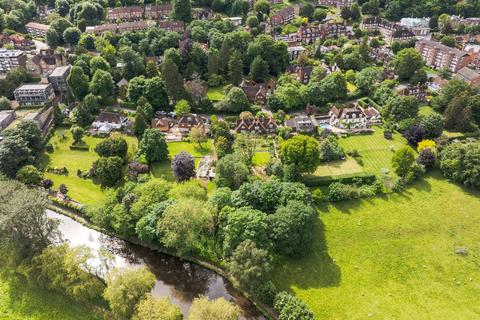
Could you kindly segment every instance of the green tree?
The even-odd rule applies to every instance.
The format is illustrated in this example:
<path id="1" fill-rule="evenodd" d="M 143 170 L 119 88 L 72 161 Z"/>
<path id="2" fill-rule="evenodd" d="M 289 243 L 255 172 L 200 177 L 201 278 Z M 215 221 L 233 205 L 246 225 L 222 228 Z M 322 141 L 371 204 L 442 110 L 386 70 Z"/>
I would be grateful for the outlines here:
<path id="1" fill-rule="evenodd" d="M 110 65 L 103 57 L 99 56 L 96 56 L 91 58 L 89 63 L 91 72 L 93 75 L 98 70 L 102 70 L 108 72 L 110 72 Z"/>
<path id="2" fill-rule="evenodd" d="M 224 99 L 216 104 L 215 107 L 218 111 L 227 112 L 237 113 L 242 111 L 246 111 L 250 109 L 250 104 L 243 90 L 237 87 L 232 87 L 228 92 Z"/>
<path id="3" fill-rule="evenodd" d="M 248 238 L 237 246 L 228 262 L 228 270 L 238 282 L 241 287 L 250 291 L 250 292 L 263 285 L 268 278 L 268 275 L 271 270 L 271 258 L 267 250 L 257 248 L 256 244 Z"/>
<path id="4" fill-rule="evenodd" d="M 280 150 L 280 158 L 285 165 L 292 165 L 297 173 L 306 173 L 315 171 L 319 163 L 319 157 L 320 155 L 318 142 L 314 138 L 303 135 L 297 135 L 282 143 Z"/>
<path id="5" fill-rule="evenodd" d="M 190 0 L 174 0 L 173 3 L 172 18 L 186 22 L 190 22 L 192 19 L 191 5 Z"/>
<path id="6" fill-rule="evenodd" d="M 249 169 L 245 163 L 244 163 L 234 155 L 228 154 L 217 161 L 216 171 L 215 182 L 217 186 L 222 187 L 238 188 L 241 184 L 247 180 L 249 173 Z"/>
<path id="7" fill-rule="evenodd" d="M 313 241 L 317 216 L 314 210 L 311 206 L 300 201 L 289 201 L 286 206 L 280 206 L 274 214 L 269 216 L 269 223 L 271 230 L 271 234 L 272 242 L 277 253 L 288 256 L 297 257 L 306 254 L 310 248 Z"/>
<path id="8" fill-rule="evenodd" d="M 100 69 L 96 70 L 89 85 L 90 92 L 95 95 L 102 97 L 104 99 L 112 95 L 114 87 L 114 83 L 111 74 L 108 72 Z"/>
<path id="9" fill-rule="evenodd" d="M 3 96 L 1 97 L 0 98 L 0 111 L 6 110 L 10 110 L 11 108 L 11 104 L 9 99 Z"/>
<path id="10" fill-rule="evenodd" d="M 45 36 L 45 41 L 48 45 L 50 47 L 55 48 L 59 45 L 61 44 L 61 37 L 58 33 L 57 31 L 52 28 L 49 28 L 46 33 Z"/>
<path id="11" fill-rule="evenodd" d="M 388 119 L 392 119 L 398 121 L 411 118 L 415 118 L 419 110 L 419 102 L 417 98 L 413 96 L 400 96 L 389 99 L 382 112 L 383 117 Z"/>
<path id="12" fill-rule="evenodd" d="M 241 54 L 237 51 L 234 51 L 230 58 L 228 65 L 228 74 L 230 83 L 236 86 L 238 86 L 241 82 L 243 78 L 243 63 Z"/>
<path id="13" fill-rule="evenodd" d="M 115 156 L 123 159 L 127 156 L 128 146 L 126 141 L 122 136 L 113 135 L 103 140 L 95 146 L 95 152 L 101 157 L 113 157 Z"/>
<path id="14" fill-rule="evenodd" d="M 88 91 L 89 84 L 89 80 L 88 76 L 84 74 L 84 72 L 82 68 L 78 66 L 72 66 L 69 74 L 67 78 L 67 84 L 72 93 L 77 101 L 81 101 L 87 95 Z"/>
<path id="15" fill-rule="evenodd" d="M 135 115 L 135 118 L 133 126 L 133 131 L 138 139 L 141 139 L 146 129 L 149 128 L 149 124 L 143 111 L 142 111 L 139 106 Z"/>
<path id="16" fill-rule="evenodd" d="M 315 9 L 313 15 L 313 19 L 317 21 L 322 21 L 326 18 L 328 13 L 327 12 L 326 10 L 320 8 L 316 8 L 318 9 Z"/>
<path id="17" fill-rule="evenodd" d="M 439 154 L 440 168 L 446 177 L 471 188 L 480 189 L 480 165 L 478 159 L 480 159 L 480 143 L 476 142 L 465 143 L 457 142 L 449 145 Z"/>
<path id="18" fill-rule="evenodd" d="M 211 232 L 212 226 L 212 217 L 202 201 L 190 198 L 191 199 L 180 199 L 177 203 L 167 207 L 158 223 L 158 231 L 161 236 L 162 242 L 165 246 L 176 250 L 181 255 L 183 255 L 198 251 L 202 249 Z"/>
<path id="19" fill-rule="evenodd" d="M 262 56 L 257 56 L 253 61 L 250 66 L 250 75 L 252 79 L 258 82 L 263 82 L 267 80 L 269 75 L 269 68 L 267 62 L 260 57 Z"/>
<path id="20" fill-rule="evenodd" d="M 81 30 L 76 27 L 68 27 L 63 33 L 63 38 L 66 43 L 72 46 L 73 46 L 77 45 L 80 39 L 81 34 Z"/>
<path id="21" fill-rule="evenodd" d="M 172 304 L 168 298 L 155 298 L 148 294 L 143 300 L 141 300 L 137 307 L 136 313 L 132 319 L 135 320 L 183 320 L 183 315 L 179 307 Z"/>
<path id="22" fill-rule="evenodd" d="M 122 176 L 122 168 L 123 162 L 122 158 L 116 156 L 111 157 L 102 157 L 94 162 L 92 167 L 94 168 L 95 176 L 99 181 L 102 186 L 113 186 L 121 180 Z"/>
<path id="23" fill-rule="evenodd" d="M 146 268 L 134 269 L 115 269 L 108 273 L 106 279 L 107 288 L 105 289 L 104 296 L 108 302 L 113 313 L 121 318 L 129 318 L 134 314 L 136 306 L 155 285 L 155 276 Z"/>
<path id="24" fill-rule="evenodd" d="M 152 106 L 156 110 L 164 110 L 169 108 L 169 101 L 166 88 L 165 82 L 159 77 L 152 77 L 154 78 L 149 78 L 145 80 L 144 92 L 144 96 L 146 99 Z"/>
<path id="25" fill-rule="evenodd" d="M 445 120 L 445 128 L 456 131 L 462 132 L 467 131 L 471 129 L 471 112 L 470 108 L 465 105 L 465 101 L 468 101 L 468 96 L 465 94 L 454 97 L 446 107 L 444 114 Z"/>
<path id="26" fill-rule="evenodd" d="M 392 166 L 396 174 L 401 177 L 404 178 L 411 173 L 413 164 L 415 163 L 415 154 L 413 150 L 409 147 L 403 147 L 395 152 L 392 158 Z"/>
<path id="27" fill-rule="evenodd" d="M 168 148 L 163 135 L 160 131 L 156 129 L 151 129 L 146 129 L 140 142 L 138 151 L 137 156 L 144 158 L 147 163 L 166 160 L 168 159 Z"/>
<path id="28" fill-rule="evenodd" d="M 119 50 L 118 55 L 120 59 L 124 64 L 123 69 L 123 77 L 127 79 L 127 80 L 131 79 L 136 76 L 142 75 L 145 71 L 145 67 L 143 57 L 138 53 L 134 51 L 130 46 L 124 46 Z"/>
<path id="29" fill-rule="evenodd" d="M 76 126 L 75 126 L 71 128 L 71 131 L 73 139 L 73 144 L 77 144 L 81 142 L 85 131 L 83 128 Z"/>
<path id="30" fill-rule="evenodd" d="M 38 254 L 44 249 L 56 241 L 58 241 L 58 234 L 57 229 L 58 223 L 59 222 L 46 216 L 47 200 L 43 192 L 36 189 L 31 189 L 20 183 L 15 181 L 0 181 L 0 201 L 2 204 L 0 207 L 0 239 L 2 244 L 0 250 L 8 254 L 14 253 L 17 259 L 22 259 L 32 257 Z M 4 264 L 11 262 L 15 259 L 4 259 Z"/>
<path id="31" fill-rule="evenodd" d="M 393 63 L 395 73 L 399 76 L 400 80 L 409 80 L 415 74 L 417 70 L 423 68 L 424 64 L 423 60 L 420 54 L 416 49 L 412 48 L 407 48 L 402 50 L 396 54 Z"/>
<path id="32" fill-rule="evenodd" d="M 183 79 L 179 72 L 176 64 L 170 59 L 166 59 L 162 65 L 162 76 L 165 86 L 167 92 L 169 97 L 173 101 L 177 101 L 182 99 L 186 97 L 186 93 L 183 84 Z"/>
<path id="33" fill-rule="evenodd" d="M 314 320 L 314 315 L 302 301 L 288 293 L 282 292 L 276 296 L 274 305 L 274 309 L 278 312 L 279 316 L 279 320 L 288 320 L 292 319 L 301 320 Z"/>
<path id="34" fill-rule="evenodd" d="M 198 143 L 198 144 L 201 149 L 203 143 L 207 142 L 208 140 L 204 127 L 192 127 L 189 134 L 190 140 L 194 143 Z"/>
<path id="35" fill-rule="evenodd" d="M 25 184 L 34 186 L 39 185 L 43 178 L 43 175 L 33 165 L 27 165 L 19 169 L 16 174 L 16 179 Z"/>
<path id="36" fill-rule="evenodd" d="M 237 210 L 227 207 L 222 210 L 220 220 L 224 220 L 222 227 L 223 245 L 223 251 L 225 256 L 230 257 L 238 246 L 247 239 L 253 241 L 258 248 L 269 249 L 271 245 L 269 237 L 269 230 L 268 219 L 266 213 L 247 207 L 236 209 Z"/>
<path id="37" fill-rule="evenodd" d="M 194 299 L 193 303 L 190 309 L 189 320 L 239 320 L 241 313 L 239 307 L 227 301 L 223 298 L 219 298 L 214 300 L 210 300 L 205 297 L 200 297 Z"/>
<path id="38" fill-rule="evenodd" d="M 177 117 L 181 117 L 182 116 L 190 113 L 190 106 L 187 100 L 181 99 L 183 100 L 179 100 L 175 105 L 174 110 Z"/>

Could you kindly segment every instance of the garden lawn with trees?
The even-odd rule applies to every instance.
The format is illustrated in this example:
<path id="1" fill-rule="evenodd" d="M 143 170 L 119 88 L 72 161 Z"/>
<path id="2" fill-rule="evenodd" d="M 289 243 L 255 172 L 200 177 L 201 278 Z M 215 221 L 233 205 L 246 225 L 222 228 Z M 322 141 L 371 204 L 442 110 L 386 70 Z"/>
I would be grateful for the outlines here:
<path id="1" fill-rule="evenodd" d="M 51 179 L 54 183 L 53 189 L 57 189 L 61 183 L 65 184 L 69 190 L 68 195 L 70 198 L 83 204 L 89 205 L 102 203 L 104 196 L 101 186 L 90 179 L 84 179 L 77 176 L 77 170 L 88 170 L 92 167 L 92 163 L 99 159 L 98 155 L 94 150 L 95 146 L 103 140 L 102 138 L 84 136 L 82 140 L 89 148 L 89 150 L 70 150 L 73 141 L 72 132 L 66 130 L 57 130 L 49 141 L 52 145 L 54 149 L 52 153 L 45 152 L 39 160 L 43 168 L 61 168 L 66 167 L 69 171 L 68 175 L 60 175 L 49 172 L 45 172 L 45 178 Z M 132 155 L 137 148 L 137 141 L 135 137 L 123 136 L 129 145 L 129 152 L 127 157 Z"/>
<path id="2" fill-rule="evenodd" d="M 480 193 L 449 182 L 435 171 L 399 194 L 393 194 L 366 200 L 350 201 L 319 208 L 319 220 L 311 254 L 300 260 L 282 260 L 273 271 L 273 280 L 280 290 L 290 290 L 310 307 L 317 319 L 353 319 L 371 317 L 386 319 L 430 319 L 472 319 L 480 317 L 480 309 L 471 306 L 477 305 L 476 298 L 480 293 L 478 282 L 478 262 L 474 253 L 479 250 L 480 237 L 477 226 L 480 222 Z M 464 247 L 468 254 L 462 255 L 454 252 Z"/>
<path id="3" fill-rule="evenodd" d="M 372 128 L 376 131 L 372 134 L 352 136 L 340 139 L 339 143 L 346 153 L 350 151 L 357 150 L 360 155 L 359 159 L 363 162 L 363 171 L 378 174 L 382 173 L 382 168 L 386 168 L 392 171 L 391 164 L 391 159 L 395 151 L 406 145 L 407 141 L 398 133 L 394 133 L 392 139 L 388 140 L 384 138 L 383 128 L 377 126 Z"/>
<path id="4" fill-rule="evenodd" d="M 345 160 L 341 160 L 324 163 L 318 166 L 313 175 L 318 176 L 336 176 L 348 174 L 353 174 L 363 172 L 363 168 L 357 162 L 354 158 L 348 156 Z"/>

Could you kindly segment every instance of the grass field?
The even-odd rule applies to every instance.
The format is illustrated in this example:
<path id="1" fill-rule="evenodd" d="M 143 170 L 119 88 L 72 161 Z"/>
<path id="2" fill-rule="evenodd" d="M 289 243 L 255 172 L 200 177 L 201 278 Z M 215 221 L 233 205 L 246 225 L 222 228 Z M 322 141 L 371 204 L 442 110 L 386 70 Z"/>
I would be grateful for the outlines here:
<path id="1" fill-rule="evenodd" d="M 28 287 L 25 283 L 8 281 L 0 278 L 0 320 L 83 320 L 88 320 L 101 319 L 89 309 L 61 295 L 46 290 Z"/>
<path id="2" fill-rule="evenodd" d="M 183 151 L 190 153 L 194 157 L 202 157 L 210 154 L 212 150 L 212 140 L 208 140 L 207 142 L 201 144 L 201 146 L 195 143 L 183 142 L 168 142 L 169 155 L 171 159 L 177 154 Z"/>
<path id="3" fill-rule="evenodd" d="M 480 193 L 468 191 L 442 178 L 440 174 L 436 173 L 417 183 L 403 193 L 366 200 L 346 202 L 321 209 L 312 253 L 305 258 L 287 261 L 285 265 L 274 270 L 274 283 L 282 290 L 290 290 L 305 302 L 313 311 L 318 319 L 480 319 L 480 306 L 477 301 L 480 294 L 480 257 L 478 253 L 480 249 Z M 466 247 L 469 252 L 468 257 L 453 253 L 459 247 Z"/>
<path id="4" fill-rule="evenodd" d="M 346 160 L 335 161 L 326 163 L 319 165 L 313 175 L 318 176 L 334 176 L 346 174 L 352 174 L 362 172 L 363 168 L 358 164 L 354 158 L 348 157 Z"/>
<path id="5" fill-rule="evenodd" d="M 380 127 L 374 127 L 375 132 L 371 134 L 352 136 L 345 138 L 340 138 L 339 142 L 345 152 L 351 151 L 355 149 L 359 151 L 363 165 L 363 171 L 370 172 L 376 174 L 381 173 L 383 168 L 388 168 L 391 172 L 391 160 L 393 152 L 406 145 L 406 141 L 399 133 L 394 133 L 393 139 L 389 140 L 385 139 L 383 135 L 383 129 Z"/>
<path id="6" fill-rule="evenodd" d="M 65 184 L 69 189 L 68 195 L 73 199 L 84 204 L 90 205 L 100 203 L 103 199 L 104 193 L 100 185 L 95 183 L 90 179 L 84 179 L 77 177 L 77 169 L 86 170 L 91 168 L 92 163 L 98 159 L 98 155 L 94 152 L 94 148 L 103 138 L 90 137 L 86 136 L 82 140 L 90 147 L 89 151 L 70 150 L 69 146 L 72 144 L 73 139 L 69 130 L 63 129 L 56 131 L 50 140 L 54 148 L 54 153 L 45 153 L 40 160 L 42 167 L 56 167 L 60 168 L 65 167 L 69 170 L 68 176 L 49 173 L 45 173 L 45 178 L 51 179 L 54 183 L 54 188 L 58 188 L 61 183 Z M 132 157 L 137 148 L 137 140 L 133 137 L 124 136 L 129 146 L 129 158 L 133 158 Z"/>
<path id="7" fill-rule="evenodd" d="M 268 163 L 270 159 L 270 153 L 265 151 L 257 151 L 259 152 L 255 152 L 252 161 L 254 166 L 266 166 Z"/>
<path id="8" fill-rule="evenodd" d="M 419 108 L 419 113 L 417 114 L 424 116 L 437 113 L 432 107 L 427 105 L 424 105 Z"/>
<path id="9" fill-rule="evenodd" d="M 208 88 L 207 94 L 208 98 L 214 102 L 216 102 L 222 100 L 224 97 L 223 87 L 214 87 L 212 88 Z"/>

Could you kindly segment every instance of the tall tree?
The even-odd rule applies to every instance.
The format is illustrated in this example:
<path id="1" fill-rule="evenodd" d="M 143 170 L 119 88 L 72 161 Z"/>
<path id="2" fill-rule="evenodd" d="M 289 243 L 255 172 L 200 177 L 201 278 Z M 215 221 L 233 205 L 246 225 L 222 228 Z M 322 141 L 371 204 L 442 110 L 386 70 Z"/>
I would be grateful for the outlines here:
<path id="1" fill-rule="evenodd" d="M 81 101 L 88 93 L 89 79 L 85 74 L 82 68 L 78 66 L 73 66 L 71 69 L 69 74 L 67 78 L 67 83 L 70 90 L 77 101 Z"/>
<path id="2" fill-rule="evenodd" d="M 94 73 L 91 81 L 89 87 L 91 93 L 95 95 L 99 96 L 104 99 L 112 95 L 114 87 L 114 83 L 111 75 L 109 72 L 99 69 Z"/>
<path id="3" fill-rule="evenodd" d="M 170 99 L 175 102 L 180 100 L 186 97 L 186 93 L 184 87 L 183 79 L 180 73 L 179 73 L 177 65 L 170 59 L 166 59 L 162 66 L 162 76 L 165 86 L 167 92 Z"/>
<path id="4" fill-rule="evenodd" d="M 186 22 L 190 22 L 192 19 L 192 12 L 190 0 L 173 0 L 173 6 L 172 17 L 175 19 L 180 20 Z"/>
<path id="5" fill-rule="evenodd" d="M 401 80 L 408 80 L 413 77 L 417 70 L 423 68 L 424 64 L 423 60 L 420 54 L 416 49 L 412 48 L 407 48 L 400 51 L 395 57 L 393 61 L 394 68 L 395 72 Z"/>
<path id="6" fill-rule="evenodd" d="M 243 62 L 241 54 L 237 51 L 234 51 L 230 58 L 228 65 L 228 71 L 229 79 L 230 83 L 236 86 L 238 86 L 241 82 L 243 78 Z"/>
<path id="7" fill-rule="evenodd" d="M 262 56 L 257 56 L 253 61 L 250 66 L 250 75 L 252 79 L 258 82 L 263 82 L 267 80 L 269 75 L 269 68 L 267 62 L 260 57 Z"/>

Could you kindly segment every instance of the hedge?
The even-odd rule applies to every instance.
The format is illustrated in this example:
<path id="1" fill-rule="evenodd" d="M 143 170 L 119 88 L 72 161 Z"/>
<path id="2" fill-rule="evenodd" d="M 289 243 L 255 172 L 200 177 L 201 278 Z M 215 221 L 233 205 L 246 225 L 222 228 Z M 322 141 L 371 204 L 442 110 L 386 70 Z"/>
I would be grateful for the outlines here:
<path id="1" fill-rule="evenodd" d="M 87 151 L 89 151 L 89 146 L 85 144 L 82 144 L 78 145 L 71 145 L 69 146 L 70 150 Z"/>
<path id="2" fill-rule="evenodd" d="M 375 174 L 362 172 L 362 173 L 351 174 L 347 174 L 334 176 L 314 176 L 310 175 L 302 177 L 302 181 L 306 186 L 311 187 L 328 186 L 332 183 L 336 182 L 340 182 L 346 184 L 354 182 L 355 180 L 362 179 L 363 182 L 368 183 L 373 183 L 376 179 Z"/>

